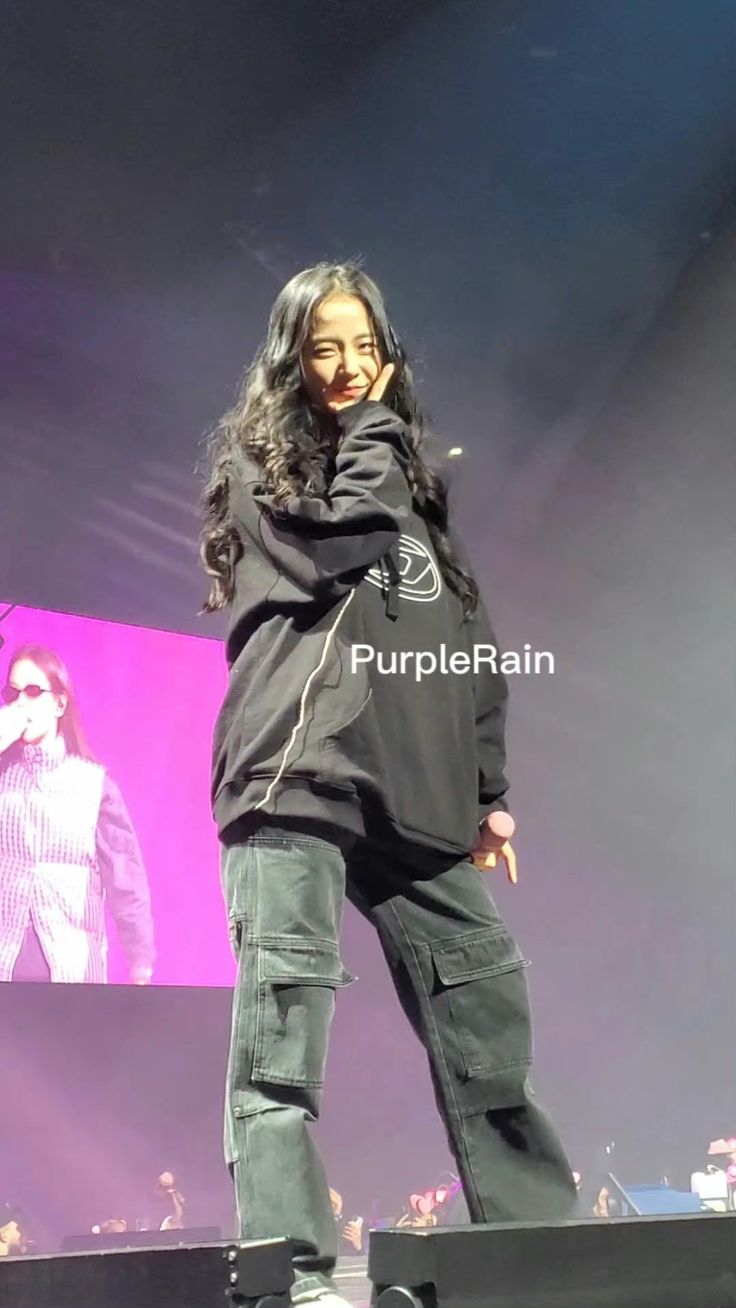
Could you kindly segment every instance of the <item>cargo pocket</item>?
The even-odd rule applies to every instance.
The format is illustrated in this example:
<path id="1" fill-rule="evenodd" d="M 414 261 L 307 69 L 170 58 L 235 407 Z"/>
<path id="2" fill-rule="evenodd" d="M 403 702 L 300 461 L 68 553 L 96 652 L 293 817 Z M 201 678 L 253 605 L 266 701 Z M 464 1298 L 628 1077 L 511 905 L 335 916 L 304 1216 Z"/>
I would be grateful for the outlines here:
<path id="1" fill-rule="evenodd" d="M 329 942 L 281 941 L 259 943 L 257 957 L 258 989 L 252 1077 L 254 1082 L 318 1089 L 323 1086 L 330 1028 L 335 1006 L 335 991 L 350 984 L 354 979 L 343 967 L 336 949 Z"/>
<path id="2" fill-rule="evenodd" d="M 434 990 L 440 1026 L 447 1020 L 451 1029 L 447 1034 L 446 1049 L 455 1052 L 456 1069 L 460 1080 L 466 1084 L 468 1109 L 503 1107 L 524 1102 L 527 1075 L 532 1063 L 531 1025 L 525 971 L 529 964 L 522 956 L 515 941 L 503 927 L 475 933 L 432 945 L 431 950 L 434 972 Z"/>

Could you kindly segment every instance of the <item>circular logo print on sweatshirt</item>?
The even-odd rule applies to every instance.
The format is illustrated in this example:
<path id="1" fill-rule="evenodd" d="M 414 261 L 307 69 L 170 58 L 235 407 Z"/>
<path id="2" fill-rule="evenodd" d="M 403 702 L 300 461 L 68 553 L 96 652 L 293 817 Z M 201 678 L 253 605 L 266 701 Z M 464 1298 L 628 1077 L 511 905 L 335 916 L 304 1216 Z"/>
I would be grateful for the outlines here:
<path id="1" fill-rule="evenodd" d="M 442 587 L 441 577 L 435 561 L 426 546 L 416 539 L 402 534 L 398 546 L 400 579 L 399 594 L 400 598 L 420 602 L 433 602 L 440 595 Z M 365 580 L 385 591 L 389 582 L 388 569 L 383 559 L 365 574 Z"/>

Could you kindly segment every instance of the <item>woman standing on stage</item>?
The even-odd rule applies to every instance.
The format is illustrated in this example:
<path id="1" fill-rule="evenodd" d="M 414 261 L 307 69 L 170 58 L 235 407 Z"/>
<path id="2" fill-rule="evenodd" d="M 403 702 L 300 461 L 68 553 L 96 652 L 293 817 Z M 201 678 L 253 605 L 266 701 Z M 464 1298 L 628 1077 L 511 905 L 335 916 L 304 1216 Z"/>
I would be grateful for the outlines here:
<path id="1" fill-rule="evenodd" d="M 406 1016 L 427 1051 L 435 1093 L 473 1221 L 565 1217 L 575 1205 L 575 1187 L 564 1151 L 529 1087 L 531 1036 L 523 958 L 501 919 L 473 860 L 502 859 L 515 879 L 504 771 L 505 681 L 492 666 L 474 656 L 496 644 L 476 586 L 449 533 L 445 486 L 424 459 L 421 421 L 410 370 L 376 285 L 355 265 L 321 265 L 301 272 L 280 292 L 271 314 L 266 341 L 248 372 L 239 399 L 215 432 L 205 506 L 203 560 L 211 581 L 208 609 L 229 608 L 229 685 L 215 732 L 213 799 L 223 850 L 223 876 L 233 945 L 239 957 L 227 1085 L 226 1142 L 243 1236 L 291 1235 L 313 1243 L 317 1253 L 297 1260 L 293 1301 L 340 1305 L 332 1278 L 336 1240 L 327 1181 L 307 1125 L 318 1117 L 335 992 L 352 981 L 339 958 L 340 923 L 345 894 L 376 928 Z M 415 655 L 443 650 L 451 671 L 415 677 Z"/>
<path id="2" fill-rule="evenodd" d="M 105 769 L 94 761 L 86 743 L 69 674 L 57 654 L 42 646 L 26 645 L 12 654 L 0 710 L 0 981 L 106 982 L 107 974 L 106 902 L 109 907 L 129 961 L 131 982 L 143 985 L 151 981 L 154 959 L 153 932 L 149 887 L 138 842 L 120 791 Z"/>

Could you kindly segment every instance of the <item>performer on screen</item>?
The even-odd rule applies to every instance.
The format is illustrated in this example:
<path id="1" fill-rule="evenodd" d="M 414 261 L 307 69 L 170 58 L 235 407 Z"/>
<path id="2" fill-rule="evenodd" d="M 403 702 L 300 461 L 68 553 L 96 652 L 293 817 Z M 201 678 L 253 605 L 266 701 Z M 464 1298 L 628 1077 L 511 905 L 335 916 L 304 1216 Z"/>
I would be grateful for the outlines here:
<path id="1" fill-rule="evenodd" d="M 201 553 L 212 584 L 206 608 L 229 608 L 228 688 L 215 731 L 213 801 L 223 848 L 223 874 L 233 946 L 239 957 L 226 1094 L 226 1144 L 244 1237 L 287 1233 L 313 1243 L 318 1254 L 297 1259 L 294 1301 L 341 1305 L 333 1280 L 337 1234 L 323 1167 L 308 1127 L 318 1117 L 335 992 L 352 981 L 340 960 L 339 935 L 345 893 L 377 930 L 402 1005 L 428 1056 L 436 1097 L 473 1221 L 563 1218 L 575 1207 L 576 1189 L 564 1150 L 529 1086 L 531 1039 L 524 961 L 474 864 L 499 863 L 516 879 L 504 770 L 505 680 L 482 655 L 496 645 L 476 583 L 449 530 L 445 485 L 426 460 L 412 374 L 376 286 L 356 265 L 322 265 L 301 272 L 278 294 L 265 342 L 246 376 L 240 396 L 213 436 Z M 416 652 L 443 652 L 453 670 L 416 677 Z M 397 1068 L 374 1068 L 376 1077 L 397 1075 Z"/>
<path id="2" fill-rule="evenodd" d="M 106 903 L 109 907 L 129 961 L 131 982 L 144 985 L 151 981 L 154 961 L 153 931 L 149 887 L 139 845 L 120 791 L 103 766 L 93 760 L 85 740 L 69 674 L 56 652 L 40 646 L 26 645 L 12 654 L 0 706 L 0 981 L 106 982 L 107 978 Z"/>

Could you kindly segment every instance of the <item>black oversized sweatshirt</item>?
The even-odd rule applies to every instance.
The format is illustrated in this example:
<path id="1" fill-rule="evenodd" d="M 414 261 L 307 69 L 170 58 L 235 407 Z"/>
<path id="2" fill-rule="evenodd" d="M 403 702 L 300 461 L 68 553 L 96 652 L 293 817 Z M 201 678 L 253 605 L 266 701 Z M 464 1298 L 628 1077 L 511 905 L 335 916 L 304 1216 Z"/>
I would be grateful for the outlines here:
<path id="1" fill-rule="evenodd" d="M 338 413 L 342 436 L 327 499 L 299 495 L 278 509 L 262 487 L 260 469 L 243 456 L 230 470 L 230 503 L 244 548 L 238 564 L 227 646 L 229 685 L 214 733 L 213 809 L 222 837 L 253 815 L 318 821 L 384 841 L 464 856 L 472 848 L 482 816 L 505 806 L 504 727 L 507 687 L 491 661 L 495 640 L 482 604 L 473 618 L 464 622 L 461 602 L 444 581 L 424 521 L 415 509 L 405 473 L 407 458 L 406 428 L 396 414 L 377 402 L 363 401 Z M 480 661 L 473 671 L 476 645 Z"/>

